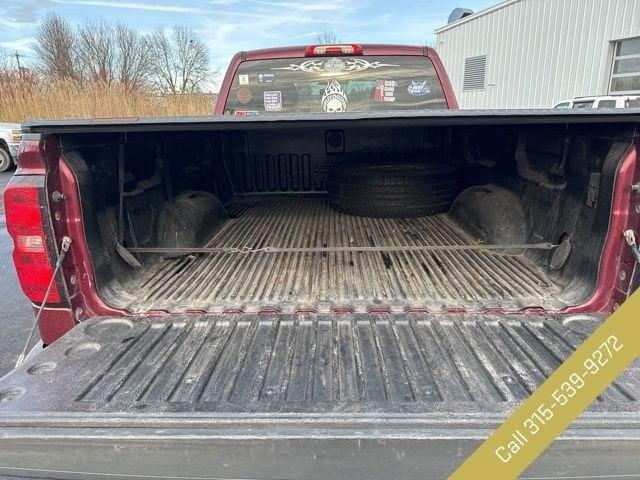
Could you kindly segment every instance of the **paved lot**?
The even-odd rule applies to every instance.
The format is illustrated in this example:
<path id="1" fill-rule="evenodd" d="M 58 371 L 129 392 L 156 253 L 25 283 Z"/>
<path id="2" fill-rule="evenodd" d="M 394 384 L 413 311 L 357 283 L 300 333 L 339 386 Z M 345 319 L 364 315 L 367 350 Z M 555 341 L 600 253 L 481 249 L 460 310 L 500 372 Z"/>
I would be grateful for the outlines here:
<path id="1" fill-rule="evenodd" d="M 23 346 L 34 318 L 30 304 L 20 289 L 12 261 L 12 252 L 13 246 L 12 241 L 6 230 L 6 226 L 4 214 L 4 205 L 1 203 L 0 210 L 0 343 L 0 377 L 12 369 L 17 357 Z M 10 171 L 0 174 L 0 191 L 3 191 L 14 171 Z"/>

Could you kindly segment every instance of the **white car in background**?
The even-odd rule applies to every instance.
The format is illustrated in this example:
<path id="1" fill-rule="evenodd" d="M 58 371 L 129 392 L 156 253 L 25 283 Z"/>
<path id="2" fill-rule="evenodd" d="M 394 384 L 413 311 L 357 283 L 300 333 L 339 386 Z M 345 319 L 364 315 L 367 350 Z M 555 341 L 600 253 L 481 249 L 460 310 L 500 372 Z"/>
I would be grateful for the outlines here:
<path id="1" fill-rule="evenodd" d="M 20 124 L 8 123 L 0 123 L 0 172 L 5 172 L 15 164 L 17 158 L 18 148 L 22 137 Z"/>
<path id="2" fill-rule="evenodd" d="M 609 108 L 640 108 L 640 95 L 617 95 L 613 96 L 603 95 L 601 96 L 577 97 L 573 99 L 561 101 L 555 104 L 553 108 L 558 109 L 586 109 Z"/>

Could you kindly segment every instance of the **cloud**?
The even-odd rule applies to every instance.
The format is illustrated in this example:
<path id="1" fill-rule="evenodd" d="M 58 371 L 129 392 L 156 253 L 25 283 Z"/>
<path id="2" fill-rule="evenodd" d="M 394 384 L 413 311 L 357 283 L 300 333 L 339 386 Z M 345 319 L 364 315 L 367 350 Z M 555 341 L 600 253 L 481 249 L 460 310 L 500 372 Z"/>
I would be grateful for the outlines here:
<path id="1" fill-rule="evenodd" d="M 285 15 L 266 12 L 236 11 L 225 10 L 227 11 L 219 10 L 208 12 L 216 15 L 217 18 L 231 17 L 248 18 L 246 19 L 260 20 L 259 29 L 255 28 L 258 27 L 255 23 L 248 23 L 247 26 L 250 27 L 250 31 L 255 33 L 258 30 L 264 28 L 265 24 L 261 22 L 265 21 L 277 24 L 286 24 L 290 26 L 295 25 L 295 23 L 309 23 L 313 22 L 326 23 L 333 23 L 335 20 L 328 19 L 316 18 L 309 16 L 296 15 L 295 12 L 289 12 L 289 15 Z"/>
<path id="2" fill-rule="evenodd" d="M 203 27 L 196 29 L 207 42 L 213 45 L 219 45 L 223 43 L 227 40 L 229 34 L 241 28 L 241 25 L 232 23 L 222 22 L 206 20 Z"/>
<path id="3" fill-rule="evenodd" d="M 14 20 L 10 18 L 4 17 L 0 17 L 0 26 L 15 29 L 20 29 L 27 28 L 35 26 L 37 22 L 26 21 Z"/>
<path id="4" fill-rule="evenodd" d="M 20 0 L 13 2 L 4 0 L 2 7 L 2 17 L 13 22 L 24 22 L 26 25 L 36 23 L 43 10 L 48 9 L 51 5 L 51 0 Z"/>
<path id="5" fill-rule="evenodd" d="M 35 40 L 33 37 L 26 37 L 13 40 L 0 41 L 0 47 L 7 50 L 24 52 L 27 51 L 31 51 L 33 44 Z"/>
<path id="6" fill-rule="evenodd" d="M 334 20 L 329 19 L 325 20 L 311 17 L 312 16 L 290 15 L 284 15 L 266 12 L 257 12 L 237 10 L 221 10 L 216 8 L 212 9 L 176 5 L 113 0 L 51 0 L 54 4 L 75 5 L 116 9 L 122 9 L 168 13 L 174 13 L 196 15 L 215 15 L 220 18 L 225 16 L 264 20 L 277 18 L 279 23 L 287 21 L 291 22 L 306 23 L 316 22 L 325 23 L 334 23 Z M 222 3 L 215 3 L 215 5 L 231 5 L 231 1 L 222 0 Z M 255 30 L 255 23 L 253 27 Z"/>
<path id="7" fill-rule="evenodd" d="M 210 13 L 206 10 L 194 7 L 187 7 L 176 5 L 168 5 L 151 3 L 131 2 L 126 2 L 107 0 L 50 0 L 54 3 L 61 4 L 90 6 L 99 7 L 119 9 L 128 9 L 132 10 L 151 11 L 171 13 L 198 14 Z"/>
<path id="8" fill-rule="evenodd" d="M 391 20 L 388 15 L 384 15 L 379 18 L 364 22 L 351 24 L 347 26 L 338 29 L 334 31 L 336 35 L 340 40 L 338 41 L 345 41 L 344 39 L 340 38 L 344 32 L 352 31 L 353 30 L 357 30 L 361 28 L 389 23 Z M 312 37 L 316 37 L 322 33 L 321 31 L 314 31 L 286 37 L 282 38 L 282 40 L 293 40 L 307 38 Z"/>
<path id="9" fill-rule="evenodd" d="M 280 9 L 281 8 L 289 10 L 294 10 L 314 12 L 344 11 L 349 4 L 344 1 L 336 1 L 332 3 L 328 1 L 314 2 L 306 2 L 302 3 L 260 0 L 246 0 L 246 2 Z"/>

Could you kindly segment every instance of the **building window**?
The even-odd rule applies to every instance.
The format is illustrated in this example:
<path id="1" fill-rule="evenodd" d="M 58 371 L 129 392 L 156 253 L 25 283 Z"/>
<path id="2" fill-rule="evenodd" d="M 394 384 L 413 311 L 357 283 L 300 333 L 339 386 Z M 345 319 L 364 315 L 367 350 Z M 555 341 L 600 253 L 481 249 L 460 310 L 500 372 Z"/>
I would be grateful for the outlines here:
<path id="1" fill-rule="evenodd" d="M 464 67 L 463 90 L 476 90 L 485 88 L 486 78 L 486 55 L 481 56 L 471 57 L 465 59 Z"/>
<path id="2" fill-rule="evenodd" d="M 640 37 L 623 40 L 615 43 L 610 89 L 611 93 L 635 93 L 640 92 Z"/>

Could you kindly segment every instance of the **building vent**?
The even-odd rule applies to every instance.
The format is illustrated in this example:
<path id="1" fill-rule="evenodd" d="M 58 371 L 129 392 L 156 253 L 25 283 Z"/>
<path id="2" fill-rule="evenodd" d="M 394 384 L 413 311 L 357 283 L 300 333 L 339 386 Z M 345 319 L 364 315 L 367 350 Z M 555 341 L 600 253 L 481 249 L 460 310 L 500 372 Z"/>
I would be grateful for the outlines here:
<path id="1" fill-rule="evenodd" d="M 473 10 L 466 8 L 455 8 L 450 14 L 448 18 L 448 24 L 455 22 L 461 19 L 471 15 L 473 14 Z"/>
<path id="2" fill-rule="evenodd" d="M 486 55 L 481 56 L 471 57 L 465 59 L 463 85 L 463 90 L 470 90 L 483 89 L 485 88 L 486 74 Z"/>

